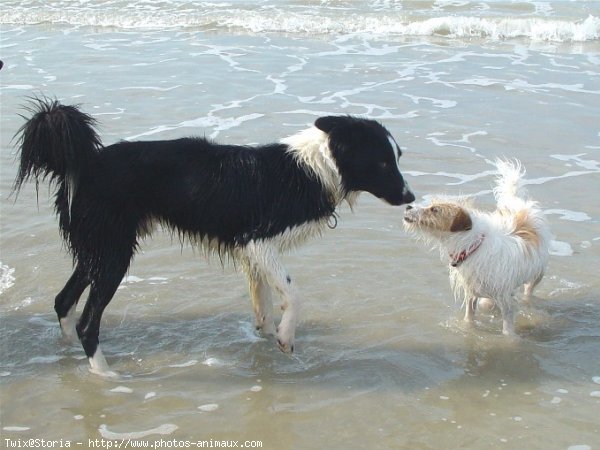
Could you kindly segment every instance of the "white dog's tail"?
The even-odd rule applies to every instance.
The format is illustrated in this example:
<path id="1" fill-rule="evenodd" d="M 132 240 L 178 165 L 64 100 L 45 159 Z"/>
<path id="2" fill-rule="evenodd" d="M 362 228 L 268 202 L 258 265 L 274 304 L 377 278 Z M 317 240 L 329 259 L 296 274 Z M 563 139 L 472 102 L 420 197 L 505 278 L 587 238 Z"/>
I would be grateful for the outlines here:
<path id="1" fill-rule="evenodd" d="M 495 162 L 499 175 L 496 181 L 496 185 L 493 190 L 496 199 L 499 207 L 514 204 L 515 199 L 519 199 L 523 200 L 524 191 L 523 184 L 523 178 L 526 172 L 519 160 L 515 159 L 511 160 L 507 160 L 497 159 Z"/>

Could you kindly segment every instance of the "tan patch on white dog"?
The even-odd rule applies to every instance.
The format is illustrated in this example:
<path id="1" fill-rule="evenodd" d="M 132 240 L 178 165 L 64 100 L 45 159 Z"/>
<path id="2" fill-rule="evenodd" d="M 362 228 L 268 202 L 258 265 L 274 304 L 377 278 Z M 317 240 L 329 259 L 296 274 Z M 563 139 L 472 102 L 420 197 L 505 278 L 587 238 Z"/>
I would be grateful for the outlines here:
<path id="1" fill-rule="evenodd" d="M 461 206 L 457 204 L 448 202 L 434 202 L 431 206 L 419 209 L 407 208 L 406 218 L 409 223 L 421 229 L 428 229 L 432 231 L 449 232 L 454 232 L 468 230 L 472 227 L 472 222 L 469 213 Z"/>
<path id="2" fill-rule="evenodd" d="M 531 219 L 527 210 L 521 210 L 516 213 L 514 217 L 514 224 L 515 228 L 513 234 L 523 239 L 526 243 L 535 248 L 539 247 L 540 241 L 540 237 L 536 229 L 535 225 Z"/>

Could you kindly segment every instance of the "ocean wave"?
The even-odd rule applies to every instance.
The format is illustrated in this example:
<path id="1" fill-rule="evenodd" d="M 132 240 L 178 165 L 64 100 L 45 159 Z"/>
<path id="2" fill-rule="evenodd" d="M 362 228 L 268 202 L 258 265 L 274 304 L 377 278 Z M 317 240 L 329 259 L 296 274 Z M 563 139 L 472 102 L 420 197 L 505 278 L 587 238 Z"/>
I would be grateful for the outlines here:
<path id="1" fill-rule="evenodd" d="M 123 29 L 146 29 L 193 28 L 215 30 L 223 29 L 253 33 L 275 33 L 321 35 L 367 34 L 376 37 L 413 36 L 438 36 L 457 39 L 466 38 L 482 38 L 496 40 L 523 38 L 539 41 L 564 42 L 578 42 L 600 40 L 600 18 L 592 15 L 575 21 L 543 17 L 510 17 L 496 16 L 484 17 L 464 15 L 431 17 L 411 16 L 401 11 L 372 12 L 364 13 L 311 9 L 297 11 L 288 9 L 269 8 L 247 9 L 232 8 L 230 4 L 214 5 L 202 8 L 173 8 L 169 9 L 127 8 L 116 8 L 109 4 L 99 8 L 62 7 L 58 8 L 47 7 L 5 8 L 0 13 L 0 24 L 58 24 L 74 26 L 107 27 Z"/>
<path id="2" fill-rule="evenodd" d="M 8 289 L 14 285 L 15 279 L 14 275 L 15 269 L 3 264 L 0 261 L 0 294 L 1 294 Z"/>
<path id="3" fill-rule="evenodd" d="M 368 16 L 364 17 L 354 16 L 345 20 L 309 17 L 289 14 L 262 16 L 254 14 L 244 17 L 237 16 L 219 20 L 219 25 L 242 29 L 253 32 L 269 32 L 323 34 L 368 34 L 376 36 L 444 36 L 450 38 L 463 38 L 478 37 L 499 40 L 515 38 L 527 38 L 538 41 L 571 42 L 591 41 L 600 39 L 600 18 L 589 15 L 585 20 L 577 22 L 536 18 L 486 18 L 463 16 L 451 16 L 435 17 L 424 19 L 408 20 L 389 16 L 379 17 Z"/>

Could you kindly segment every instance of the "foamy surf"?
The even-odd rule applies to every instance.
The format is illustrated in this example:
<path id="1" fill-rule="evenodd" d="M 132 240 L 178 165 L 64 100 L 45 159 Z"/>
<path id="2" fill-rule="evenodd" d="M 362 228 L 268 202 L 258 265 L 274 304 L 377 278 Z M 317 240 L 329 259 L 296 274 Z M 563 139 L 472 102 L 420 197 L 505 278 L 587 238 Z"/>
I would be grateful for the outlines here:
<path id="1" fill-rule="evenodd" d="M 471 38 L 482 38 L 494 40 L 524 38 L 536 41 L 567 42 L 580 42 L 598 40 L 600 36 L 600 18 L 593 15 L 576 19 L 557 17 L 547 14 L 537 14 L 530 16 L 484 16 L 480 10 L 464 8 L 457 14 L 447 14 L 444 8 L 428 8 L 424 5 L 379 9 L 357 6 L 343 8 L 288 5 L 283 2 L 276 5 L 230 4 L 204 3 L 192 8 L 177 1 L 166 2 L 150 7 L 147 2 L 124 3 L 117 1 L 111 4 L 90 2 L 74 5 L 70 2 L 54 2 L 50 5 L 23 6 L 22 2 L 8 1 L 0 13 L 0 23 L 18 25 L 52 24 L 77 27 L 102 27 L 124 29 L 163 29 L 175 28 L 228 31 L 233 30 L 251 33 L 272 33 L 326 35 L 345 35 L 366 34 L 372 37 L 413 36 L 438 36 L 456 39 Z"/>
<path id="2" fill-rule="evenodd" d="M 570 244 L 569 243 L 556 240 L 552 240 L 550 243 L 549 254 L 555 256 L 572 256 L 574 252 Z"/>
<path id="3" fill-rule="evenodd" d="M 574 42 L 597 40 L 600 35 L 600 18 L 589 15 L 584 21 L 550 20 L 546 18 L 486 18 L 467 16 L 447 16 L 424 19 L 415 19 L 396 16 L 371 17 L 357 16 L 346 17 L 342 20 L 330 19 L 315 20 L 315 16 L 288 15 L 274 16 L 263 16 L 254 14 L 254 17 L 233 17 L 219 20 L 220 25 L 258 33 L 271 32 L 339 35 L 352 34 L 365 34 L 385 37 L 396 36 L 441 36 L 451 38 L 485 38 L 495 40 L 502 40 L 516 38 L 527 38 L 535 41 Z"/>
<path id="4" fill-rule="evenodd" d="M 186 362 L 181 363 L 177 364 L 172 364 L 167 367 L 174 368 L 184 368 L 193 366 L 197 364 L 198 362 L 198 360 L 193 359 Z"/>
<path id="5" fill-rule="evenodd" d="M 14 285 L 15 279 L 14 275 L 15 269 L 3 264 L 0 261 L 0 294 L 4 293 L 8 289 Z"/>
<path id="6" fill-rule="evenodd" d="M 115 432 L 108 430 L 107 425 L 101 424 L 98 430 L 100 434 L 104 439 L 117 440 L 140 439 L 152 435 L 169 435 L 179 428 L 178 426 L 173 424 L 164 424 L 152 429 L 140 431 L 124 432 Z"/>
<path id="7" fill-rule="evenodd" d="M 118 386 L 110 390 L 110 392 L 117 393 L 133 393 L 133 391 L 132 389 L 125 386 Z"/>
<path id="8" fill-rule="evenodd" d="M 219 407 L 219 405 L 215 403 L 210 403 L 212 404 L 205 404 L 198 407 L 198 411 L 199 410 L 203 412 L 211 412 L 216 411 Z"/>
<path id="9" fill-rule="evenodd" d="M 5 431 L 18 432 L 29 431 L 30 429 L 30 427 L 20 426 L 6 426 L 2 428 Z"/>

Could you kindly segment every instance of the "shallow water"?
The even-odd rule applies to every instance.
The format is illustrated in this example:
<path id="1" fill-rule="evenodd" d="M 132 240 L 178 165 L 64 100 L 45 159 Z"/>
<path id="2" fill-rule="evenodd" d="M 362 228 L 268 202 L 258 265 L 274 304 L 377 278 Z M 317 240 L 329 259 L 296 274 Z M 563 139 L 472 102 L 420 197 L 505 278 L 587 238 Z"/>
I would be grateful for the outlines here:
<path id="1" fill-rule="evenodd" d="M 89 444 L 88 439 L 261 441 L 264 448 L 600 448 L 600 306 L 598 274 L 600 251 L 600 126 L 600 45 L 597 20 L 600 10 L 595 2 L 324 2 L 318 8 L 301 2 L 205 4 L 159 3 L 152 15 L 146 3 L 90 2 L 42 5 L 40 2 L 3 2 L 0 85 L 1 116 L 0 427 L 3 439 L 62 439 Z M 206 135 L 221 142 L 252 143 L 273 141 L 298 131 L 322 114 L 361 114 L 383 121 L 405 151 L 400 164 L 419 201 L 437 193 L 474 195 L 477 206 L 492 208 L 493 160 L 498 156 L 519 157 L 527 169 L 528 191 L 544 208 L 555 236 L 550 265 L 531 305 L 524 306 L 517 320 L 518 344 L 502 339 L 500 318 L 481 314 L 474 329 L 463 327 L 447 281 L 445 263 L 402 231 L 402 211 L 363 194 L 354 211 L 342 207 L 337 228 L 283 258 L 301 290 L 305 302 L 293 357 L 280 353 L 272 341 L 256 336 L 244 276 L 161 231 L 145 242 L 104 317 L 101 339 L 104 354 L 122 378 L 110 381 L 90 374 L 80 346 L 62 343 L 52 301 L 70 274 L 71 262 L 60 241 L 47 187 L 26 186 L 17 199 L 9 195 L 16 170 L 14 140 L 27 95 L 43 93 L 77 104 L 98 118 L 102 140 L 175 138 L 184 135 Z M 508 35 L 497 34 L 501 21 Z M 447 25 L 433 26 L 442 17 Z"/>

